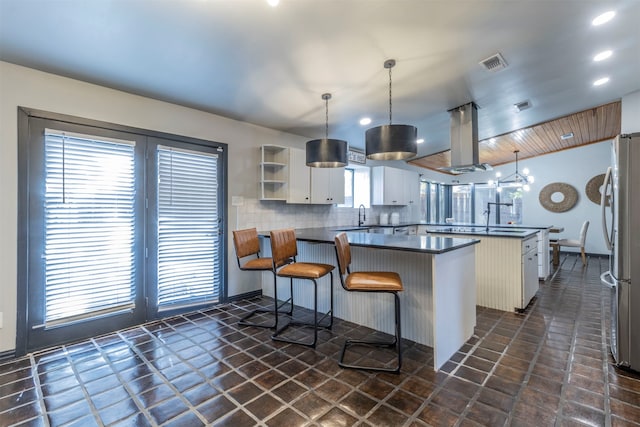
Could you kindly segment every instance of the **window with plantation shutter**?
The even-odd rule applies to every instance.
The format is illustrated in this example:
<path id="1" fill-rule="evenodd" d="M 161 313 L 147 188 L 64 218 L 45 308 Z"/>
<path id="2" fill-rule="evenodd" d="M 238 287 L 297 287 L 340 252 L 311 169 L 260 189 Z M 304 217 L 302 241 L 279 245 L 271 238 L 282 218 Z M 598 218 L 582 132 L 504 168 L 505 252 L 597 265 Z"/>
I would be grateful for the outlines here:
<path id="1" fill-rule="evenodd" d="M 45 282 L 45 327 L 53 326 L 103 314 L 133 309 L 135 300 L 135 268 L 133 247 L 135 222 L 134 211 L 135 188 L 134 183 L 134 142 L 104 139 L 47 129 L 45 133 L 44 256 Z"/>
<path id="2" fill-rule="evenodd" d="M 157 154 L 158 170 L 157 233 L 157 303 L 160 310 L 180 305 L 187 305 L 218 301 L 221 286 L 219 230 L 218 154 L 193 151 L 159 145 Z"/>
<path id="3" fill-rule="evenodd" d="M 226 245 L 224 221 L 227 159 L 226 145 L 216 142 L 41 111 L 18 108 L 18 276 L 16 353 L 20 354 L 125 329 L 144 322 L 209 307 L 226 299 Z"/>

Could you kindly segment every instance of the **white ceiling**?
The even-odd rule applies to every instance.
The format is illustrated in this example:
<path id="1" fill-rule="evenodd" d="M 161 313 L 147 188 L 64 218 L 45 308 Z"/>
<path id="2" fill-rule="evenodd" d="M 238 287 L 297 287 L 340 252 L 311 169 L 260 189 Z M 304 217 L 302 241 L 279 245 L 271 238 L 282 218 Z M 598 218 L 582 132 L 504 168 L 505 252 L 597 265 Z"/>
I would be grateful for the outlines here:
<path id="1" fill-rule="evenodd" d="M 382 66 L 389 57 L 398 61 L 393 71 L 393 123 L 415 125 L 426 142 L 420 146 L 419 156 L 449 149 L 449 117 L 447 110 L 472 101 L 477 102 L 480 139 L 491 137 L 616 100 L 640 88 L 640 0 L 282 0 L 276 9 L 259 0 L 0 0 L 0 60 L 110 87 L 313 138 L 324 137 L 325 111 L 321 93 L 333 93 L 329 106 L 330 137 L 346 139 L 352 147 L 363 149 L 366 128 L 388 123 L 388 72 Z M 500 51 L 510 66 L 493 74 L 477 63 Z M 616 10 L 614 20 L 595 28 L 590 20 L 606 10 Z M 591 57 L 605 49 L 614 50 L 611 59 L 596 64 Z M 513 103 L 529 100 L 533 108 L 516 114 Z M 602 76 L 610 77 L 610 83 L 596 88 L 591 82 Z M 373 123 L 363 128 L 357 123 L 362 116 L 371 116 Z"/>

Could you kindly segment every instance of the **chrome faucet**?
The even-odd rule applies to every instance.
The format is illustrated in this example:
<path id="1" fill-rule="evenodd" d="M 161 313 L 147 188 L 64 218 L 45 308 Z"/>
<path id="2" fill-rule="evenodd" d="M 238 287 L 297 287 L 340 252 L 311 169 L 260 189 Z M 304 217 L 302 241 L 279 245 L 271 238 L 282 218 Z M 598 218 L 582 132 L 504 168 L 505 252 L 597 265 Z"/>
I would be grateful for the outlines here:
<path id="1" fill-rule="evenodd" d="M 486 232 L 488 233 L 489 230 L 490 214 L 491 213 L 490 208 L 491 205 L 500 206 L 512 206 L 513 204 L 512 202 L 506 203 L 502 203 L 488 202 L 487 205 L 487 209 L 485 212 L 487 216 L 486 225 Z"/>
<path id="2" fill-rule="evenodd" d="M 366 209 L 364 205 L 362 204 L 361 203 L 358 209 L 358 226 L 360 227 L 364 225 L 366 221 Z"/>

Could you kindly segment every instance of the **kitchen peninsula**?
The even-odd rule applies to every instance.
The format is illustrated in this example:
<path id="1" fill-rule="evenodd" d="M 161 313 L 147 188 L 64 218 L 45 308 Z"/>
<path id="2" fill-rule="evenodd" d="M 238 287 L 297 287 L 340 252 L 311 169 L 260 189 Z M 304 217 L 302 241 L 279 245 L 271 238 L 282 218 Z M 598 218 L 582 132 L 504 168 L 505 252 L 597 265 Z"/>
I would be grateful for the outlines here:
<path id="1" fill-rule="evenodd" d="M 352 271 L 396 271 L 402 278 L 404 291 L 400 293 L 402 332 L 403 338 L 432 347 L 434 352 L 433 366 L 436 371 L 473 335 L 476 319 L 475 245 L 479 240 L 464 238 L 446 238 L 430 236 L 390 235 L 353 231 L 346 231 L 352 248 Z M 336 276 L 334 284 L 334 315 L 339 318 L 391 334 L 394 327 L 393 307 L 385 299 L 386 295 L 374 294 L 355 294 L 343 291 Z M 296 229 L 298 244 L 298 260 L 336 264 L 334 237 L 343 230 L 332 228 Z M 294 286 L 294 304 L 309 308 L 313 307 L 312 287 Z M 329 288 L 322 280 L 318 287 L 318 309 L 325 312 L 328 308 Z M 263 272 L 262 277 L 266 296 L 272 290 L 273 274 Z M 270 255 L 269 232 L 262 232 L 262 254 Z M 282 280 L 279 290 L 285 300 L 287 288 Z"/>

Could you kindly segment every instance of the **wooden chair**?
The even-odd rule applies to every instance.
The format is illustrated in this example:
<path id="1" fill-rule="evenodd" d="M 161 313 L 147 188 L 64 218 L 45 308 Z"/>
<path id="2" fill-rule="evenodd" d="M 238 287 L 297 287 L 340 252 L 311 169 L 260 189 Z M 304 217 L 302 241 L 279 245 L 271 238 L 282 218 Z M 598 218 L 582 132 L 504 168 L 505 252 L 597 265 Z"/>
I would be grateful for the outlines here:
<path id="1" fill-rule="evenodd" d="M 238 230 L 233 231 L 233 240 L 239 269 L 243 271 L 269 271 L 273 272 L 273 262 L 271 257 L 260 257 L 260 245 L 257 231 L 254 227 L 250 229 Z M 278 305 L 277 290 L 277 286 L 275 286 L 275 274 L 274 277 L 274 304 L 273 308 L 263 309 L 263 308 L 254 310 L 242 317 L 238 323 L 241 325 L 268 328 L 276 328 L 278 319 L 278 313 L 281 308 L 291 300 L 290 299 Z M 273 323 L 258 323 L 247 320 L 258 313 L 272 313 L 274 317 Z M 281 313 L 291 314 L 291 310 L 287 311 L 281 311 Z M 246 257 L 251 257 L 248 261 Z"/>
<path id="2" fill-rule="evenodd" d="M 550 242 L 551 246 L 553 250 L 553 265 L 558 265 L 559 261 L 559 252 L 562 246 L 569 247 L 573 247 L 580 248 L 580 251 L 583 264 L 586 266 L 586 258 L 585 247 L 586 237 L 588 229 L 590 223 L 587 219 L 583 224 L 580 232 L 579 239 L 559 239 L 555 241 Z"/>
<path id="3" fill-rule="evenodd" d="M 293 319 L 293 290 L 291 294 L 291 321 L 284 326 L 277 329 L 271 338 L 278 341 L 304 345 L 315 348 L 317 341 L 318 329 L 321 327 L 331 330 L 333 322 L 333 271 L 335 267 L 327 264 L 303 262 L 297 262 L 297 248 L 295 232 L 293 229 L 272 230 L 270 234 L 273 265 L 273 270 L 276 277 L 284 277 L 290 279 L 291 288 L 293 288 L 293 279 L 309 280 L 314 286 L 314 319 L 313 323 L 299 321 Z M 318 287 L 317 280 L 327 275 L 330 274 L 330 310 L 318 320 Z M 313 327 L 313 338 L 310 342 L 287 338 L 280 335 L 291 326 Z M 329 317 L 328 324 L 322 324 L 323 319 Z"/>
<path id="4" fill-rule="evenodd" d="M 350 272 L 351 256 L 350 247 L 346 233 L 342 232 L 335 237 L 335 248 L 342 287 L 349 292 L 369 292 L 390 293 L 394 296 L 395 334 L 393 341 L 365 340 L 347 340 L 343 346 L 339 362 L 339 366 L 347 368 L 386 372 L 399 373 L 402 365 L 401 332 L 401 320 L 400 303 L 398 293 L 404 289 L 400 276 L 394 272 Z M 349 346 L 361 346 L 384 347 L 395 347 L 397 354 L 397 366 L 389 368 L 351 364 L 343 362 Z"/>

